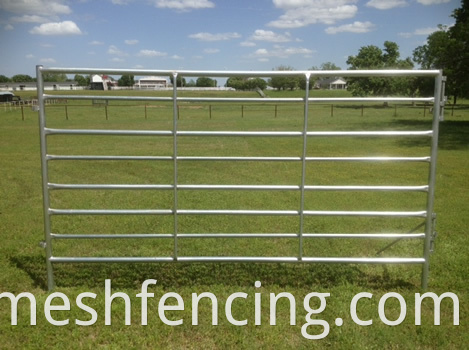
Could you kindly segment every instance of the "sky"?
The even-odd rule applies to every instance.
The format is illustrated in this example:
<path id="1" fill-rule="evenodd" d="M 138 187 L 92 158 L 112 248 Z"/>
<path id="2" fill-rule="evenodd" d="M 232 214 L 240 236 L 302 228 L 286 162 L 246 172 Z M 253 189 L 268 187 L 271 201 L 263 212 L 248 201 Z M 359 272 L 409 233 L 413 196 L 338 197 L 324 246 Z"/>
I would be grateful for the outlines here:
<path id="1" fill-rule="evenodd" d="M 191 0 L 0 0 L 0 74 L 9 77 L 19 73 L 35 76 L 35 67 L 39 64 L 47 67 L 178 70 L 271 70 L 281 65 L 303 70 L 321 66 L 324 62 L 331 62 L 343 69 L 347 69 L 347 57 L 358 53 L 360 47 L 372 45 L 382 48 L 385 41 L 393 41 L 399 45 L 401 58 L 411 57 L 413 49 L 424 44 L 426 39 L 440 24 L 450 26 L 455 23 L 451 15 L 454 9 L 461 7 L 461 0 Z"/>

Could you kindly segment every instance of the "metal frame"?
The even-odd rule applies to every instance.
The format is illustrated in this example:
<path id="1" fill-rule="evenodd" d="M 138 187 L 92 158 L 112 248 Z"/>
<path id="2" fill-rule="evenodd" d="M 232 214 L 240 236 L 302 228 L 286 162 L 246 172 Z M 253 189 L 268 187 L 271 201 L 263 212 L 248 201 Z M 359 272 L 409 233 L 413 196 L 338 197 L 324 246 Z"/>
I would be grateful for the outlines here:
<path id="1" fill-rule="evenodd" d="M 429 261 L 434 235 L 434 200 L 439 121 L 443 119 L 444 97 L 444 78 L 439 70 L 427 70 L 319 71 L 184 71 L 48 68 L 36 66 L 37 78 L 41 156 L 45 239 L 43 245 L 45 249 L 49 290 L 54 288 L 53 263 L 97 262 L 267 262 L 320 263 L 422 264 L 422 289 L 428 286 Z M 178 131 L 178 102 L 266 102 L 266 98 L 207 98 L 179 97 L 177 86 L 173 87 L 172 97 L 132 97 L 112 96 L 44 95 L 43 73 L 134 75 L 155 75 L 172 77 L 174 82 L 178 76 L 191 77 L 201 76 L 220 77 L 245 76 L 253 77 L 298 76 L 306 77 L 306 87 L 311 77 L 338 75 L 345 77 L 396 76 L 423 76 L 436 78 L 434 97 L 413 98 L 391 97 L 355 98 L 311 98 L 306 88 L 304 98 L 288 98 L 268 99 L 269 102 L 304 103 L 304 122 L 302 131 L 245 131 Z M 47 127 L 45 104 L 48 99 L 92 100 L 172 101 L 173 121 L 172 130 L 99 130 L 77 129 L 52 129 Z M 418 131 L 308 131 L 309 104 L 328 102 L 421 102 L 434 104 L 432 130 Z M 162 160 L 173 161 L 173 184 L 130 185 L 105 184 L 100 185 L 84 184 L 58 184 L 49 182 L 48 163 L 55 160 Z M 306 184 L 306 163 L 324 161 L 349 162 L 429 162 L 428 184 L 415 186 L 312 186 Z M 178 163 L 186 160 L 221 161 L 268 161 L 301 162 L 301 181 L 299 185 L 224 185 L 178 184 Z M 303 144 L 302 157 L 191 157 L 178 155 L 178 138 L 186 136 L 242 136 L 301 137 Z M 49 154 L 47 146 L 48 135 L 123 135 L 165 137 L 173 137 L 173 156 L 129 156 L 57 155 Z M 310 137 L 431 137 L 431 155 L 422 157 L 307 157 L 307 142 Z M 122 209 L 104 210 L 55 209 L 50 206 L 49 192 L 61 189 L 158 190 L 173 191 L 173 209 L 167 210 L 155 209 L 133 210 Z M 305 210 L 305 195 L 306 191 L 415 191 L 427 193 L 426 209 L 421 211 L 317 211 Z M 300 210 L 203 210 L 183 209 L 178 206 L 178 191 L 183 190 L 201 191 L 206 189 L 264 191 L 300 191 Z M 51 217 L 56 215 L 168 215 L 174 218 L 174 232 L 166 234 L 54 234 L 51 229 Z M 388 238 L 402 239 L 412 238 L 423 239 L 423 255 L 417 258 L 349 257 L 303 257 L 303 242 L 305 238 Z M 233 256 L 229 257 L 183 256 L 178 255 L 178 240 L 189 238 L 298 238 L 298 255 L 290 257 L 263 257 Z M 109 239 L 117 238 L 174 239 L 173 256 L 155 257 L 59 257 L 53 255 L 53 239 Z M 179 215 L 234 215 L 273 216 L 298 216 L 300 221 L 299 233 L 227 233 L 221 234 L 199 233 L 182 233 L 178 231 L 178 219 Z M 397 217 L 418 217 L 424 219 L 425 230 L 421 233 L 374 233 L 349 234 L 345 233 L 304 233 L 304 218 L 309 216 Z"/>

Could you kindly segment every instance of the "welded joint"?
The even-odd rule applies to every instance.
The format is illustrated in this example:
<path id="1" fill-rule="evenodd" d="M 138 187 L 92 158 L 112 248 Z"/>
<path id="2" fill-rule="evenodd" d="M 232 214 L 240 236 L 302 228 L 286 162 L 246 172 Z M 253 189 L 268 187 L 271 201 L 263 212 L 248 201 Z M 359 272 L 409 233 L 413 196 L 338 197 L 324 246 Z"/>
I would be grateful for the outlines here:
<path id="1" fill-rule="evenodd" d="M 46 249 L 47 244 L 46 241 L 42 240 L 43 241 L 40 241 L 38 245 L 40 245 L 38 246 L 44 249 Z"/>

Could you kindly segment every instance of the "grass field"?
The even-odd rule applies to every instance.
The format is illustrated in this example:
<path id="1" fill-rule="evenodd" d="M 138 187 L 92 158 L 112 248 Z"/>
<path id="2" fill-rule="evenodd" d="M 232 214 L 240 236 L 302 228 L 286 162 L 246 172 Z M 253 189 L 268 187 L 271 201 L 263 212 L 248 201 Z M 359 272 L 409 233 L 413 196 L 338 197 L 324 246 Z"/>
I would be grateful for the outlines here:
<path id="1" fill-rule="evenodd" d="M 0 199 L 0 292 L 32 292 L 37 300 L 37 326 L 29 325 L 29 303 L 22 299 L 18 304 L 18 326 L 10 325 L 10 306 L 7 298 L 0 299 L 0 348 L 208 348 L 323 348 L 460 349 L 469 343 L 467 263 L 469 255 L 466 247 L 469 156 L 469 107 L 464 103 L 446 112 L 446 120 L 441 124 L 435 208 L 438 236 L 432 257 L 428 292 L 454 292 L 460 299 L 460 326 L 452 326 L 452 303 L 445 299 L 441 306 L 441 326 L 433 325 L 433 304 L 427 300 L 422 304 L 422 326 L 416 326 L 414 318 L 414 294 L 420 292 L 421 265 L 363 265 L 215 264 L 55 264 L 56 290 L 70 297 L 71 311 L 52 311 L 55 320 L 70 319 L 70 324 L 60 327 L 51 325 L 45 318 L 43 307 L 48 295 L 45 256 L 38 243 L 43 239 L 42 201 L 37 113 L 27 108 L 8 109 L 0 106 Z M 303 106 L 293 104 L 238 104 L 180 103 L 178 130 L 301 131 Z M 92 106 L 89 101 L 68 101 L 47 106 L 48 127 L 58 128 L 172 130 L 172 105 L 163 103 L 110 102 L 108 106 Z M 326 105 L 310 105 L 309 130 L 423 130 L 431 128 L 430 112 L 425 106 L 352 104 Z M 50 166 L 50 182 L 67 183 L 172 184 L 173 162 L 113 161 L 53 161 Z M 258 184 L 297 185 L 301 178 L 301 164 L 292 162 L 188 162 L 179 163 L 178 178 L 179 184 Z M 307 185 L 418 185 L 426 183 L 428 165 L 424 163 L 370 164 L 318 162 L 307 165 Z M 209 137 L 180 137 L 179 156 L 301 156 L 303 142 L 298 138 Z M 172 156 L 172 138 L 64 136 L 50 136 L 49 154 L 141 155 Z M 299 193 L 291 191 L 181 191 L 178 197 L 178 207 L 190 209 L 247 209 L 298 210 Z M 51 206 L 55 208 L 96 209 L 172 209 L 173 191 L 78 191 L 52 191 Z M 391 138 L 387 139 L 315 138 L 308 141 L 307 156 L 424 156 L 429 154 L 429 139 Z M 425 210 L 425 193 L 307 192 L 305 210 Z M 175 226 L 171 216 L 53 216 L 52 226 L 55 233 L 171 233 Z M 298 252 L 298 239 L 205 239 L 179 239 L 177 252 L 183 256 L 295 256 Z M 177 231 L 187 233 L 296 233 L 299 229 L 298 217 L 180 216 Z M 54 256 L 172 256 L 172 239 L 76 241 L 62 240 L 54 242 Z M 423 220 L 413 219 L 312 217 L 305 220 L 305 233 L 409 232 Z M 309 239 L 304 242 L 304 254 L 308 256 L 372 256 L 393 240 L 339 240 Z M 303 298 L 310 292 L 330 293 L 325 311 L 314 317 L 330 323 L 330 334 L 322 340 L 307 340 L 300 334 L 306 315 Z M 377 307 L 382 295 L 397 291 L 406 299 L 408 315 L 400 325 L 393 327 L 382 324 Z M 124 325 L 124 303 L 117 298 L 112 307 L 112 325 L 104 325 L 104 281 L 111 278 L 113 291 L 126 292 L 132 301 L 131 326 Z M 183 325 L 172 327 L 164 324 L 158 314 L 158 303 L 162 295 L 169 292 L 179 293 L 185 302 L 184 311 L 166 311 L 168 319 L 183 319 Z M 208 301 L 199 302 L 199 326 L 191 325 L 191 293 L 212 292 L 218 299 L 218 326 L 211 325 L 212 310 Z M 289 303 L 283 298 L 277 304 L 277 326 L 269 325 L 269 293 L 290 292 L 296 299 L 296 325 L 290 325 Z M 402 240 L 380 255 L 418 257 L 422 254 L 422 240 Z M 97 311 L 98 318 L 94 326 L 77 326 L 74 319 L 88 320 L 91 315 L 76 306 L 75 299 L 81 292 L 97 293 L 95 300 L 85 302 Z M 141 301 L 136 295 L 145 279 L 157 279 L 157 284 L 148 288 L 156 294 L 148 303 L 148 326 L 141 326 Z M 225 317 L 224 306 L 229 295 L 244 291 L 249 297 L 233 302 L 233 318 L 249 320 L 247 326 L 234 326 Z M 374 320 L 371 326 L 358 326 L 350 316 L 350 300 L 359 292 L 373 293 L 373 299 L 362 299 L 358 305 L 358 316 L 363 320 Z M 390 299 L 386 304 L 386 315 L 391 321 L 399 318 L 399 303 Z M 255 293 L 261 293 L 261 325 L 255 325 Z M 308 328 L 311 334 L 322 333 L 322 326 Z M 228 96 L 258 97 L 254 93 L 246 92 Z M 335 326 L 336 317 L 343 317 L 343 327 Z M 283 92 L 281 96 L 296 97 L 297 92 Z M 254 281 L 262 281 L 262 287 L 256 289 Z M 269 92 L 269 97 L 277 97 L 279 92 Z"/>

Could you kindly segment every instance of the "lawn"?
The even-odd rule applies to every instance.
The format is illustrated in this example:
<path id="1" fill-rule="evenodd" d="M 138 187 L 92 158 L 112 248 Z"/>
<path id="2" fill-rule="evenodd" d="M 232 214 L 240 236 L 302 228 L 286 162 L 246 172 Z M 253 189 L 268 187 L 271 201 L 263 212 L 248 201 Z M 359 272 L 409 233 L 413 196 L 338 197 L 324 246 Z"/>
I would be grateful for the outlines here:
<path id="1" fill-rule="evenodd" d="M 18 326 L 11 325 L 10 304 L 7 298 L 0 299 L 0 334 L 3 348 L 292 348 L 385 348 L 402 349 L 464 348 L 468 342 L 468 252 L 466 248 L 469 153 L 469 101 L 446 111 L 446 120 L 441 123 L 435 204 L 438 235 L 432 257 L 428 292 L 454 292 L 459 298 L 460 326 L 452 326 L 453 306 L 446 298 L 441 305 L 441 326 L 433 325 L 433 304 L 426 299 L 422 308 L 422 325 L 416 327 L 414 317 L 415 293 L 420 293 L 421 265 L 279 264 L 236 263 L 148 264 L 55 264 L 56 292 L 64 293 L 71 301 L 70 311 L 52 311 L 53 319 L 71 321 L 67 326 L 54 326 L 45 318 L 44 305 L 48 296 L 45 255 L 38 243 L 44 239 L 37 113 L 28 108 L 0 108 L 0 196 L 0 230 L 3 242 L 0 246 L 0 292 L 31 292 L 37 300 L 37 325 L 30 325 L 29 302 L 23 298 L 18 304 Z M 276 104 L 267 102 L 261 105 L 221 103 L 180 103 L 178 130 L 283 131 L 302 131 L 302 104 Z M 57 128 L 172 130 L 172 106 L 165 102 L 111 102 L 106 106 L 72 100 L 47 106 L 48 126 Z M 423 130 L 431 128 L 430 112 L 426 106 L 359 104 L 311 104 L 308 130 Z M 296 162 L 267 162 L 186 161 L 178 163 L 179 184 L 297 185 L 301 179 L 301 164 Z M 173 162 L 159 161 L 50 161 L 50 183 L 172 184 Z M 317 185 L 417 185 L 426 183 L 428 165 L 424 163 L 373 164 L 308 162 L 306 183 Z M 302 152 L 301 138 L 213 137 L 179 137 L 179 156 L 273 156 L 300 157 Z M 49 154 L 139 155 L 172 156 L 172 137 L 99 136 L 50 136 Z M 173 191 L 56 190 L 51 192 L 51 206 L 58 209 L 171 209 L 174 201 Z M 188 191 L 178 193 L 178 207 L 186 209 L 298 210 L 299 191 Z M 409 157 L 429 155 L 429 139 L 328 138 L 308 139 L 307 155 L 316 157 L 404 156 Z M 426 194 L 401 192 L 327 192 L 306 192 L 305 210 L 424 210 Z M 167 234 L 175 230 L 172 217 L 163 215 L 89 216 L 57 216 L 52 221 L 53 232 L 68 234 L 92 233 L 109 234 L 140 233 Z M 226 238 L 178 239 L 178 254 L 182 256 L 297 256 L 298 238 Z M 187 215 L 178 218 L 178 233 L 294 233 L 299 231 L 299 217 Z M 136 240 L 58 240 L 54 242 L 54 256 L 171 256 L 175 244 L 171 238 Z M 423 220 L 417 219 L 311 217 L 305 219 L 305 233 L 409 232 Z M 303 249 L 305 256 L 373 256 L 393 240 L 327 239 L 305 239 Z M 330 332 L 323 340 L 308 340 L 301 334 L 307 316 L 302 300 L 311 292 L 330 293 L 325 310 L 312 318 L 328 321 Z M 397 326 L 388 326 L 381 321 L 378 311 L 380 298 L 388 292 L 399 292 L 406 301 L 406 319 Z M 105 325 L 105 279 L 112 279 L 112 292 L 125 292 L 131 300 L 131 325 L 125 325 L 124 301 L 117 298 L 112 305 L 112 325 Z M 397 242 L 379 256 L 419 257 L 422 253 L 422 240 L 408 239 Z M 162 322 L 159 301 L 168 292 L 178 293 L 184 301 L 184 310 L 165 311 L 169 320 L 183 320 L 183 324 L 172 327 Z M 212 325 L 212 309 L 208 299 L 199 302 L 199 325 L 192 325 L 192 293 L 212 292 L 218 299 L 218 325 Z M 290 325 L 290 309 L 286 297 L 277 302 L 276 326 L 271 325 L 270 293 L 291 293 L 296 301 L 294 317 L 296 325 Z M 157 279 L 157 284 L 148 288 L 156 296 L 148 300 L 148 326 L 141 325 L 141 298 L 136 297 L 146 279 Z M 78 326 L 74 320 L 90 320 L 90 314 L 78 307 L 75 298 L 83 292 L 96 293 L 96 299 L 86 299 L 85 303 L 97 311 L 97 321 L 91 326 Z M 353 321 L 350 311 L 350 301 L 359 292 L 370 292 L 374 297 L 359 300 L 357 315 L 362 320 L 374 320 L 371 326 L 360 326 Z M 233 301 L 233 319 L 247 320 L 247 325 L 235 326 L 226 319 L 225 306 L 230 295 L 237 292 L 247 293 L 247 298 Z M 391 297 L 386 304 L 386 315 L 390 321 L 399 318 L 399 303 Z M 308 327 L 309 334 L 320 334 L 325 328 L 318 325 Z M 254 93 L 246 92 L 220 96 L 259 97 Z M 319 308 L 319 298 L 311 299 L 311 308 Z M 296 97 L 295 92 L 284 92 L 281 96 Z M 343 326 L 336 326 L 335 319 L 343 318 Z M 312 91 L 312 96 L 323 96 L 323 92 Z M 268 97 L 277 97 L 279 93 L 271 91 Z"/>

